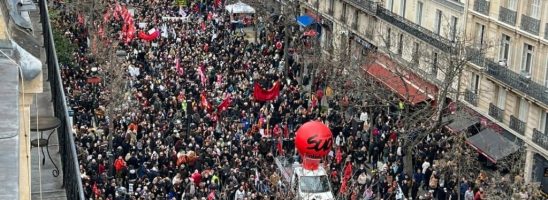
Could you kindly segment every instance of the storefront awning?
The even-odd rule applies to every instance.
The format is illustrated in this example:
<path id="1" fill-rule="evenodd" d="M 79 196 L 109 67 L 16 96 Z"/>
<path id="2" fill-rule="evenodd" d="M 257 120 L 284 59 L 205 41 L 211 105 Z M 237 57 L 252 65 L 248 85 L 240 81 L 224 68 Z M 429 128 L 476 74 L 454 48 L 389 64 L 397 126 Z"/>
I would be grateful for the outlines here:
<path id="1" fill-rule="evenodd" d="M 455 114 L 450 115 L 444 118 L 442 122 L 448 124 L 444 127 L 448 128 L 451 131 L 457 133 L 455 132 L 460 132 L 466 130 L 467 130 L 472 126 L 478 125 L 479 127 L 480 119 L 477 117 L 475 117 L 465 112 L 460 111 Z"/>
<path id="2" fill-rule="evenodd" d="M 475 135 L 467 139 L 466 143 L 468 144 L 479 152 L 492 162 L 495 163 L 499 160 L 517 151 L 519 148 L 516 144 L 510 141 L 501 135 L 495 132 L 491 129 L 488 128 Z"/>
<path id="3" fill-rule="evenodd" d="M 377 63 L 373 63 L 365 68 L 366 72 L 381 82 L 402 98 L 413 104 L 413 105 L 427 100 L 433 98 L 413 84 L 407 79 L 398 75 L 394 73 Z"/>

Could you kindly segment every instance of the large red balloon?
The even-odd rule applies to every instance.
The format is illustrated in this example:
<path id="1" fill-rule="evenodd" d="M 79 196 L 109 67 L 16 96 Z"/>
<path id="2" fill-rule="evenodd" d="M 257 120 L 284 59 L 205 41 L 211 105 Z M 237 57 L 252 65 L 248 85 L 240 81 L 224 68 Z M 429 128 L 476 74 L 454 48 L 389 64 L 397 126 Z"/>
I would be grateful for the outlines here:
<path id="1" fill-rule="evenodd" d="M 333 142 L 332 134 L 330 130 L 327 126 L 320 122 L 316 121 L 311 121 L 304 124 L 297 130 L 295 140 L 295 144 L 298 151 L 300 155 L 304 157 L 315 158 L 320 158 L 324 157 L 328 154 L 331 149 Z"/>

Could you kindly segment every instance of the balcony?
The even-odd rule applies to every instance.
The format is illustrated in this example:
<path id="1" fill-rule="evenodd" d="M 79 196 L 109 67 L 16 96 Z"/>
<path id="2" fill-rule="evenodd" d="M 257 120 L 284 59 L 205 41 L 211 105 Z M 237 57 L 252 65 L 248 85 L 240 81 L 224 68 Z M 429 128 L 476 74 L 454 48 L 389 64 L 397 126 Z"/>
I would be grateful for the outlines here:
<path id="1" fill-rule="evenodd" d="M 517 14 L 516 11 L 511 10 L 507 8 L 501 6 L 500 8 L 499 15 L 499 21 L 501 21 L 505 23 L 510 25 L 515 26 Z"/>
<path id="2" fill-rule="evenodd" d="M 489 14 L 490 5 L 490 1 L 484 0 L 476 0 L 474 3 L 474 10 L 480 13 L 488 16 Z"/>
<path id="3" fill-rule="evenodd" d="M 448 52 L 451 47 L 451 42 L 445 38 L 444 38 L 433 32 L 398 15 L 386 9 L 379 6 L 377 9 L 377 16 L 381 19 L 391 24 L 421 40 L 439 49 L 440 50 Z"/>
<path id="4" fill-rule="evenodd" d="M 494 118 L 501 122 L 503 122 L 504 112 L 504 110 L 491 103 L 490 102 L 489 108 L 489 112 L 488 114 Z"/>
<path id="5" fill-rule="evenodd" d="M 540 20 L 534 18 L 526 15 L 522 15 L 521 20 L 521 29 L 534 35 L 539 35 L 540 27 Z"/>
<path id="6" fill-rule="evenodd" d="M 362 10 L 370 15 L 376 15 L 377 11 L 377 7 L 381 7 L 377 5 L 377 3 L 370 0 L 346 0 L 346 2 L 350 4 L 354 7 Z"/>
<path id="7" fill-rule="evenodd" d="M 515 117 L 516 116 L 511 115 L 510 117 L 510 121 L 509 125 L 511 129 L 523 135 L 525 132 L 526 127 L 526 123 L 522 121 Z"/>
<path id="8" fill-rule="evenodd" d="M 534 129 L 532 138 L 533 142 L 545 149 L 548 150 L 548 134 L 542 132 L 536 129 Z"/>
<path id="9" fill-rule="evenodd" d="M 520 91 L 528 96 L 537 100 L 544 104 L 548 105 L 548 88 L 525 77 L 509 69 L 494 62 L 489 59 L 483 59 L 484 64 L 480 63 L 474 63 L 485 67 L 485 72 L 492 77 L 497 80 L 507 85 L 512 89 Z"/>
<path id="10" fill-rule="evenodd" d="M 465 100 L 466 101 L 471 104 L 475 106 L 479 105 L 478 104 L 478 98 L 477 94 L 467 89 L 466 88 L 464 96 Z"/>

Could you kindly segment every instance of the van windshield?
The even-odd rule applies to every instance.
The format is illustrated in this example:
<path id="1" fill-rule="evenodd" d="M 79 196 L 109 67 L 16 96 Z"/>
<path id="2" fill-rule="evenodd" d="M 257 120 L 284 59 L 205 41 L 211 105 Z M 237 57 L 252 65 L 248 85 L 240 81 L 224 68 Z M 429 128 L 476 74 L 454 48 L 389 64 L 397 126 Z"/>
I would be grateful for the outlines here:
<path id="1" fill-rule="evenodd" d="M 318 193 L 329 192 L 330 190 L 329 181 L 328 176 L 325 175 L 321 176 L 308 176 L 298 177 L 300 178 L 299 183 L 301 192 L 306 193 Z"/>

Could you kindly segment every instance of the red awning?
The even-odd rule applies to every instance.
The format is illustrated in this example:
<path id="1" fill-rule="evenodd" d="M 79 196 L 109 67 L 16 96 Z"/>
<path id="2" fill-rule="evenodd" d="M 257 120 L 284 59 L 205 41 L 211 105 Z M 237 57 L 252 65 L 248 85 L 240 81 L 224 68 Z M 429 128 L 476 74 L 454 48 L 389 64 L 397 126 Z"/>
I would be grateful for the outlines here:
<path id="1" fill-rule="evenodd" d="M 366 67 L 366 72 L 370 75 L 374 77 L 400 96 L 401 98 L 405 99 L 412 104 L 416 104 L 427 100 L 434 97 L 429 97 L 427 92 L 418 88 L 419 87 L 405 78 L 401 78 L 389 70 L 377 63 L 374 63 Z"/>

